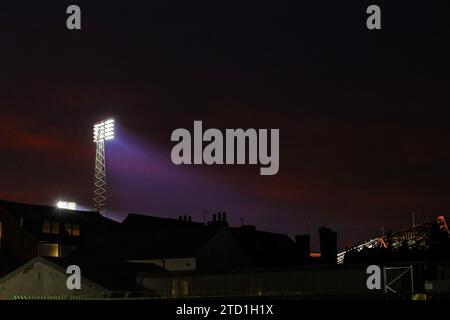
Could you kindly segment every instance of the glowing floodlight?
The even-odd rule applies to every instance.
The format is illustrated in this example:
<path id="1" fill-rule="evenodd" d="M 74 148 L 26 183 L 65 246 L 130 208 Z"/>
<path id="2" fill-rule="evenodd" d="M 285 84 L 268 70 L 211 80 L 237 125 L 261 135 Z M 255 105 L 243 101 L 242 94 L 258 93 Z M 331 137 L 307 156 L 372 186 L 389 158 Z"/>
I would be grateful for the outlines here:
<path id="1" fill-rule="evenodd" d="M 103 121 L 102 121 L 95 124 L 93 130 L 93 140 L 96 145 L 95 173 L 94 178 L 94 210 L 95 210 L 104 215 L 106 214 L 106 166 L 105 145 L 105 141 L 114 139 L 114 135 L 115 123 L 114 119 L 108 119 Z"/>
<path id="2" fill-rule="evenodd" d="M 57 208 L 61 209 L 72 210 L 76 210 L 77 206 L 78 205 L 74 202 L 60 201 L 58 201 L 56 205 L 57 205 Z"/>
<path id="3" fill-rule="evenodd" d="M 110 119 L 108 120 L 102 121 L 94 125 L 94 129 L 93 136 L 94 140 L 92 140 L 96 143 L 100 142 L 114 139 L 114 119 Z"/>

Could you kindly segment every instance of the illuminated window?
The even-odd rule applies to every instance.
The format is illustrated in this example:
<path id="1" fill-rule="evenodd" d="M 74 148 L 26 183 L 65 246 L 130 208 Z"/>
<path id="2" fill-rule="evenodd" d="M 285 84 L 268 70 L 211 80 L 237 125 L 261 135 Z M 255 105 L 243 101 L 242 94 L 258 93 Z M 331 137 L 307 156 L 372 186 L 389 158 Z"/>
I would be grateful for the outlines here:
<path id="1" fill-rule="evenodd" d="M 43 221 L 42 228 L 42 232 L 48 234 L 58 234 L 60 233 L 59 226 L 59 222 L 51 221 Z"/>
<path id="2" fill-rule="evenodd" d="M 72 235 L 72 225 L 69 223 L 65 223 L 64 225 L 64 229 L 66 233 L 66 234 L 71 235 Z"/>
<path id="3" fill-rule="evenodd" d="M 60 248 L 59 244 L 52 244 L 44 243 L 40 243 L 38 249 L 38 254 L 39 256 L 56 257 L 60 257 Z"/>
<path id="4" fill-rule="evenodd" d="M 44 221 L 42 227 L 42 232 L 44 233 L 48 233 L 46 234 L 50 233 L 51 225 L 49 221 Z"/>
<path id="5" fill-rule="evenodd" d="M 51 233 L 55 234 L 59 234 L 59 223 L 57 222 L 52 222 L 52 228 Z"/>
<path id="6" fill-rule="evenodd" d="M 80 236 L 80 225 L 78 224 L 65 223 L 64 226 L 65 233 L 68 235 L 75 236 L 75 237 Z"/>
<path id="7" fill-rule="evenodd" d="M 73 224 L 72 227 L 72 235 L 75 236 L 80 236 L 80 225 L 78 224 Z"/>

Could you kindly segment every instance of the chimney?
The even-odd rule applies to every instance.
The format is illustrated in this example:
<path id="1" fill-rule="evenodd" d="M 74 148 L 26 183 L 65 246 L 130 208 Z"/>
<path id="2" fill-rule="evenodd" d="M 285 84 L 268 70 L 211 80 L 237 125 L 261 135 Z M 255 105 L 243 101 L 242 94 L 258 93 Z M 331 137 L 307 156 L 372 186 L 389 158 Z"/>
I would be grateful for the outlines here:
<path id="1" fill-rule="evenodd" d="M 320 244 L 321 258 L 323 262 L 331 264 L 337 264 L 337 233 L 326 227 L 322 227 L 319 229 L 320 239 Z"/>
<path id="2" fill-rule="evenodd" d="M 303 262 L 307 261 L 310 257 L 310 236 L 308 235 L 298 235 L 295 237 L 296 243 L 297 251 L 301 260 L 301 262 Z"/>
<path id="3" fill-rule="evenodd" d="M 189 223 L 192 222 L 192 217 L 190 216 L 188 216 L 188 221 Z"/>
<path id="4" fill-rule="evenodd" d="M 216 222 L 216 214 L 213 214 L 213 222 Z"/>
<path id="5" fill-rule="evenodd" d="M 180 221 L 182 221 L 182 216 L 180 215 L 178 219 Z"/>
<path id="6" fill-rule="evenodd" d="M 227 213 L 225 212 L 223 212 L 223 221 L 226 222 L 227 222 Z"/>

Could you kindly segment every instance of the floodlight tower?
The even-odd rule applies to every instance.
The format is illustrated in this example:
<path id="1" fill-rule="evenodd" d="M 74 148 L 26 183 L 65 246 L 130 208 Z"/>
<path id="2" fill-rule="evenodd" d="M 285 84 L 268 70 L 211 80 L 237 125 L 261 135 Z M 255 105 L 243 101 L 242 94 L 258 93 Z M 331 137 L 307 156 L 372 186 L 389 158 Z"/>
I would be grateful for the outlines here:
<path id="1" fill-rule="evenodd" d="M 96 123 L 94 126 L 94 131 L 93 140 L 96 145 L 95 171 L 94 186 L 94 210 L 95 210 L 104 215 L 106 214 L 106 172 L 105 149 L 105 141 L 114 139 L 114 119 L 109 119 Z"/>

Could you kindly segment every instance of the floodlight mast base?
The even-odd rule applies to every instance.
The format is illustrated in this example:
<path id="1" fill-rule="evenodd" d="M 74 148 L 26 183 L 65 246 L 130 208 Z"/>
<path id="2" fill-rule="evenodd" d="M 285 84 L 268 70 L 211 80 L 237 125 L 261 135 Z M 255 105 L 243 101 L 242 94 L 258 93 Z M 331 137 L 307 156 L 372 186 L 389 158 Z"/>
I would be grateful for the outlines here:
<path id="1" fill-rule="evenodd" d="M 106 172 L 105 149 L 105 140 L 101 140 L 96 142 L 96 150 L 95 169 L 94 192 L 94 210 L 99 212 L 101 215 L 106 215 Z"/>

